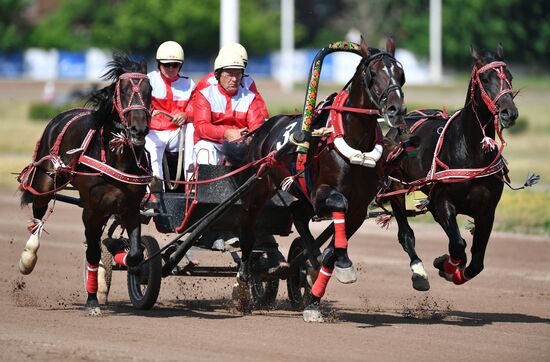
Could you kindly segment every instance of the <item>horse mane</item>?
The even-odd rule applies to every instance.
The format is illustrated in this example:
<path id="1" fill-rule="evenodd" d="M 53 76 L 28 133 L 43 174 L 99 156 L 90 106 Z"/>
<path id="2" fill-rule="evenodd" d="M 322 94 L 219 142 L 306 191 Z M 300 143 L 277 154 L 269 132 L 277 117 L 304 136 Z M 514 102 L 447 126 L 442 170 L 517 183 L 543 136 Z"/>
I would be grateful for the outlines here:
<path id="1" fill-rule="evenodd" d="M 90 106 L 95 109 L 95 113 L 99 115 L 99 119 L 104 119 L 113 113 L 113 100 L 116 83 L 121 75 L 125 73 L 129 73 L 140 72 L 140 63 L 134 62 L 129 55 L 121 51 L 115 51 L 113 55 L 113 60 L 109 61 L 106 66 L 107 70 L 100 78 L 106 81 L 111 81 L 111 84 L 98 90 L 92 92 L 86 102 L 86 106 Z"/>

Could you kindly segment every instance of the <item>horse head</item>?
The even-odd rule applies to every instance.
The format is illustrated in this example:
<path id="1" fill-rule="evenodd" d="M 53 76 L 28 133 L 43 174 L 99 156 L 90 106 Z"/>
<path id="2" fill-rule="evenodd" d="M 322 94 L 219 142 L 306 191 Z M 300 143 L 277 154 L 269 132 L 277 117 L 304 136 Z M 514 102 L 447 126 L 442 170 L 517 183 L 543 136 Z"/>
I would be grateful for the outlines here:
<path id="1" fill-rule="evenodd" d="M 134 146 L 143 146 L 145 142 L 145 137 L 148 132 L 148 123 L 151 117 L 151 93 L 152 89 L 147 76 L 147 67 L 145 61 L 140 61 L 138 71 L 128 71 L 119 75 L 117 80 L 113 102 L 119 116 L 122 126 L 130 140 Z"/>
<path id="2" fill-rule="evenodd" d="M 519 113 L 514 101 L 514 95 L 512 87 L 512 76 L 508 69 L 504 59 L 504 53 L 502 45 L 498 44 L 496 53 L 488 50 L 485 50 L 478 53 L 472 46 L 471 53 L 473 64 L 471 92 L 473 97 L 477 95 L 481 98 L 489 110 L 494 116 L 498 116 L 499 121 L 502 128 L 507 128 L 514 125 Z M 475 93 L 478 88 L 480 93 Z"/>
<path id="3" fill-rule="evenodd" d="M 404 102 L 404 94 L 401 88 L 405 82 L 405 78 L 403 69 L 401 65 L 395 58 L 395 45 L 392 38 L 388 38 L 385 51 L 380 51 L 376 49 L 369 49 L 363 38 L 360 45 L 363 58 L 360 64 L 362 71 L 363 86 L 371 101 L 386 121 L 390 127 L 396 127 L 403 124 L 406 111 L 406 106 Z"/>

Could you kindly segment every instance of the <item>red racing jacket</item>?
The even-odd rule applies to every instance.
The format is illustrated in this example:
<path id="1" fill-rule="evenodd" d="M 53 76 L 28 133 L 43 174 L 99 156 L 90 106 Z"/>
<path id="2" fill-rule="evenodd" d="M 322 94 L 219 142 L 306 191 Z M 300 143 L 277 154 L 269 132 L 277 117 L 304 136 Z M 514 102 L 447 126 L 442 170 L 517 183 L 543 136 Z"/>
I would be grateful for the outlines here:
<path id="1" fill-rule="evenodd" d="M 246 87 L 241 84 L 237 93 L 233 96 L 228 95 L 225 91 L 218 83 L 212 72 L 212 77 L 206 76 L 199 83 L 193 97 L 193 121 L 195 129 L 194 138 L 195 143 L 202 139 L 208 140 L 214 142 L 223 143 L 225 130 L 231 128 L 235 129 L 246 128 L 249 132 L 254 130 L 263 124 L 268 115 L 266 107 L 262 97 L 251 89 Z M 243 79 L 243 83 L 247 84 Z"/>
<path id="2" fill-rule="evenodd" d="M 195 84 L 193 80 L 187 77 L 180 77 L 172 81 L 162 75 L 160 71 L 156 70 L 147 74 L 152 88 L 152 106 L 153 110 L 160 110 L 168 113 L 174 115 L 182 112 L 186 113 L 188 118 L 187 122 L 193 122 L 193 111 L 190 101 L 192 93 L 195 88 Z M 153 130 L 175 130 L 179 127 L 172 122 L 169 117 L 163 114 L 156 114 L 151 120 L 149 128 Z"/>

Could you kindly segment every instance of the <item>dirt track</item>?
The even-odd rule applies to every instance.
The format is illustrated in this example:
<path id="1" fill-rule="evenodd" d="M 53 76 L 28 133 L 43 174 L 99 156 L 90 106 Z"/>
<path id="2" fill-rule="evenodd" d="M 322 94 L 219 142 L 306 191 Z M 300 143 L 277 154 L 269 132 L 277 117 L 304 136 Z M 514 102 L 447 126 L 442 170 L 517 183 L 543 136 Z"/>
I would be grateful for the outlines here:
<path id="1" fill-rule="evenodd" d="M 19 255 L 27 238 L 25 226 L 31 210 L 18 208 L 18 196 L 4 192 L 0 197 L 1 256 L 0 303 L 0 357 L 6 361 L 44 360 L 53 361 L 91 360 L 142 361 L 187 360 L 262 360 L 269 361 L 292 360 L 449 360 L 548 361 L 550 354 L 550 239 L 502 234 L 494 234 L 490 243 L 484 273 L 459 288 L 440 279 L 431 265 L 432 259 L 447 251 L 443 233 L 437 226 L 417 226 L 418 252 L 423 257 L 431 279 L 431 291 L 426 293 L 415 292 L 411 287 L 407 256 L 396 242 L 394 226 L 385 232 L 369 221 L 352 240 L 350 254 L 359 269 L 359 281 L 353 285 L 344 285 L 332 280 L 326 296 L 326 311 L 332 322 L 322 324 L 307 324 L 302 321 L 300 312 L 292 311 L 286 299 L 286 285 L 281 283 L 277 308 L 269 311 L 256 311 L 245 317 L 232 313 L 228 307 L 232 278 L 206 279 L 174 277 L 164 279 L 158 303 L 151 311 L 136 311 L 129 304 L 124 273 L 115 274 L 110 300 L 102 317 L 88 317 L 82 308 L 85 297 L 83 282 L 83 231 L 78 207 L 58 203 L 46 227 L 50 234 L 43 237 L 37 266 L 33 274 L 23 277 L 17 270 Z M 229 261 L 229 256 L 204 252 L 199 254 L 203 264 L 220 257 Z M 280 243 L 286 254 L 291 238 L 280 238 Z M 406 319 L 407 309 L 416 317 Z M 160 235 L 161 244 L 167 240 L 166 235 Z"/>

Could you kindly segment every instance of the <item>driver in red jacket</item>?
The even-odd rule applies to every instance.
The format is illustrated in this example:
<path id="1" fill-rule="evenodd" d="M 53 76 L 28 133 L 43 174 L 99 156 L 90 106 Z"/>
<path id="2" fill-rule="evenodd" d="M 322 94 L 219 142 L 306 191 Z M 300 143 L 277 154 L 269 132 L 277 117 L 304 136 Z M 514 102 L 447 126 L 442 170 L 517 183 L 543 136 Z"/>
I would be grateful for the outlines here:
<path id="1" fill-rule="evenodd" d="M 195 133 L 194 159 L 197 164 L 223 164 L 224 160 L 221 150 L 222 145 L 225 141 L 230 142 L 236 141 L 241 138 L 243 131 L 252 131 L 262 125 L 268 116 L 267 109 L 261 96 L 242 84 L 244 74 L 245 64 L 241 54 L 234 51 L 225 51 L 221 49 L 216 59 L 214 75 L 216 81 L 199 82 L 201 88 L 196 90 L 193 100 L 193 113 Z"/>

